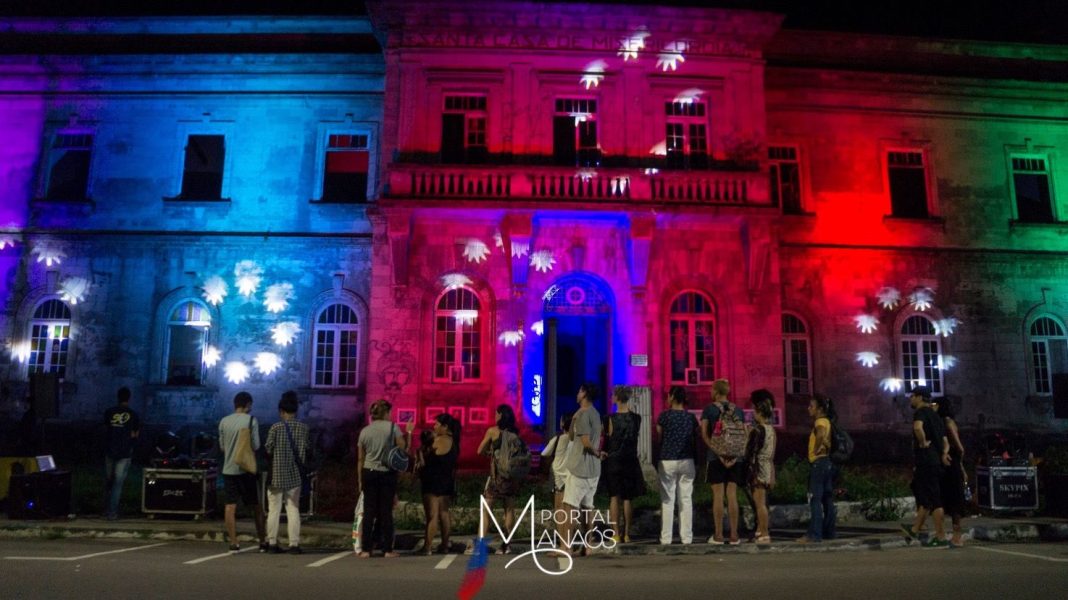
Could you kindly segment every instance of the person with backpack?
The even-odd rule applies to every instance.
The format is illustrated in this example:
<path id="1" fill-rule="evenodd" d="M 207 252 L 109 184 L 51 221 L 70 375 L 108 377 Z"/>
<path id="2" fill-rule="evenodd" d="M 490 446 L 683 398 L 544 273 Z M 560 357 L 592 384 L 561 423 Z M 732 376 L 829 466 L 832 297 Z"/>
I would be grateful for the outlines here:
<path id="1" fill-rule="evenodd" d="M 754 418 L 756 425 L 751 432 L 747 446 L 746 459 L 747 469 L 747 483 L 754 499 L 756 522 L 755 542 L 759 544 L 771 544 L 767 495 L 775 483 L 774 457 L 776 446 L 776 434 L 772 421 L 774 414 L 774 398 L 771 392 L 766 389 L 758 389 L 751 394 L 750 402 L 754 409 Z"/>
<path id="2" fill-rule="evenodd" d="M 296 419 L 299 403 L 296 391 L 286 391 L 282 396 L 278 406 L 280 421 L 270 428 L 264 448 L 271 457 L 271 475 L 267 491 L 268 511 L 266 526 L 269 551 L 273 553 L 282 553 L 278 543 L 279 520 L 283 501 L 286 509 L 289 553 L 300 554 L 300 497 L 303 481 L 309 474 L 307 467 L 309 440 L 309 427 Z"/>
<path id="3" fill-rule="evenodd" d="M 693 484 L 696 474 L 695 464 L 697 432 L 698 425 L 695 417 L 686 410 L 687 398 L 682 386 L 672 386 L 668 393 L 669 409 L 659 412 L 656 428 L 659 445 L 659 467 L 658 471 L 661 503 L 661 523 L 660 544 L 670 545 L 673 539 L 674 517 L 677 502 L 679 519 L 679 536 L 682 544 L 691 544 L 693 536 L 692 527 L 692 506 Z"/>
<path id="4" fill-rule="evenodd" d="M 563 503 L 568 515 L 572 515 L 580 509 L 586 509 L 577 514 L 583 515 L 594 508 L 594 499 L 601 473 L 601 457 L 600 453 L 602 428 L 601 416 L 594 406 L 598 390 L 594 384 L 584 383 L 578 388 L 577 399 L 580 407 L 573 417 L 569 435 L 570 441 L 567 464 L 568 474 L 565 483 Z M 568 518 L 564 525 L 564 540 L 571 540 L 573 526 L 579 527 L 584 539 L 587 522 L 584 516 L 576 520 Z"/>
<path id="5" fill-rule="evenodd" d="M 515 413 L 509 404 L 499 404 L 496 410 L 496 424 L 488 429 L 476 452 L 480 455 L 491 456 L 490 472 L 483 494 L 487 504 L 491 508 L 497 499 L 503 500 L 504 507 L 505 529 L 511 532 L 515 519 L 515 498 L 529 470 L 530 460 L 529 451 L 519 435 Z M 507 543 L 503 543 L 497 551 L 498 554 L 507 554 L 509 550 Z M 484 538 L 486 532 L 479 530 L 479 536 Z"/>
<path id="6" fill-rule="evenodd" d="M 708 544 L 723 545 L 723 502 L 726 495 L 730 533 L 729 544 L 734 545 L 741 543 L 738 535 L 739 511 L 737 499 L 738 486 L 744 486 L 746 471 L 744 461 L 745 451 L 748 435 L 743 411 L 728 401 L 730 386 L 726 379 L 716 379 L 712 385 L 712 403 L 703 410 L 700 423 L 702 438 L 707 447 L 707 480 L 711 486 L 713 498 L 712 510 L 713 514 L 714 534 L 708 539 Z"/>
<path id="7" fill-rule="evenodd" d="M 806 534 L 796 541 L 801 544 L 819 543 L 824 540 L 830 540 L 836 538 L 836 508 L 834 502 L 834 484 L 839 467 L 830 459 L 832 448 L 832 424 L 837 417 L 831 398 L 816 393 L 810 400 L 808 408 L 809 415 L 813 418 L 813 428 L 809 436 L 808 449 L 808 458 L 810 465 L 810 472 L 808 493 L 811 515 L 809 526 Z"/>
<path id="8" fill-rule="evenodd" d="M 610 498 L 609 519 L 615 526 L 615 542 L 630 543 L 630 534 L 633 517 L 632 499 L 645 494 L 645 484 L 638 456 L 638 439 L 641 426 L 641 416 L 630 409 L 630 387 L 623 385 L 618 385 L 613 388 L 612 400 L 616 407 L 616 412 L 609 416 L 605 438 L 605 448 L 601 455 L 603 459 L 602 469 Z"/>
<path id="9" fill-rule="evenodd" d="M 397 476 L 401 466 L 390 459 L 396 448 L 403 452 L 408 449 L 411 432 L 414 428 L 414 421 L 409 421 L 403 435 L 391 419 L 392 404 L 383 398 L 372 404 L 370 411 L 372 421 L 361 430 L 358 439 L 358 486 L 357 493 L 363 493 L 364 508 L 361 537 L 361 549 L 357 558 L 369 558 L 373 549 L 375 532 L 379 535 L 384 557 L 393 558 L 400 556 L 394 550 L 394 535 L 393 504 L 397 489 Z"/>

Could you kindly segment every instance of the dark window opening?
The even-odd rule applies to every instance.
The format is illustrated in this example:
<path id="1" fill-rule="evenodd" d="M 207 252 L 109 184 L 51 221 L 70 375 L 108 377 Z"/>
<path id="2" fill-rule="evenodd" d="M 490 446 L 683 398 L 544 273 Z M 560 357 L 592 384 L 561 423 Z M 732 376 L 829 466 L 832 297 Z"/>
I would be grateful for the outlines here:
<path id="1" fill-rule="evenodd" d="M 891 212 L 894 217 L 915 218 L 927 218 L 929 214 L 927 200 L 926 175 L 922 152 L 889 152 L 888 157 L 888 173 L 891 201 Z"/>
<path id="2" fill-rule="evenodd" d="M 181 192 L 181 197 L 185 199 L 204 200 L 214 200 L 221 199 L 225 150 L 224 135 L 189 135 L 185 151 L 185 158 Z"/>
<path id="3" fill-rule="evenodd" d="M 1049 223 L 1054 221 L 1052 207 L 1048 173 L 1046 169 L 1046 160 L 1039 158 L 1012 158 L 1013 182 L 1016 200 L 1018 219 L 1024 222 Z"/>
<path id="4" fill-rule="evenodd" d="M 480 164 L 488 161 L 487 120 L 485 113 L 487 104 L 485 96 L 445 96 L 445 112 L 442 116 L 442 129 L 440 150 L 442 163 L 451 164 Z"/>
<path id="5" fill-rule="evenodd" d="M 768 147 L 769 162 L 770 191 L 772 206 L 781 206 L 783 214 L 802 214 L 799 161 L 796 148 L 790 147 Z"/>
<path id="6" fill-rule="evenodd" d="M 60 134 L 55 137 L 52 149 L 51 160 L 46 198 L 56 200 L 79 200 L 87 197 L 91 151 L 93 136 L 88 134 Z"/>

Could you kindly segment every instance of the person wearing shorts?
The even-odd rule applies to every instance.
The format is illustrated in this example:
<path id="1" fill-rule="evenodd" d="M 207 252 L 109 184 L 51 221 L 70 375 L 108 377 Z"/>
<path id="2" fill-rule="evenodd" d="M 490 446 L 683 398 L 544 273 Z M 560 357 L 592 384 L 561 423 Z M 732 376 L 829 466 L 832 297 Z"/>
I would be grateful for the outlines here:
<path id="1" fill-rule="evenodd" d="M 580 509 L 594 509 L 594 498 L 601 472 L 601 460 L 600 455 L 602 427 L 600 414 L 593 405 L 597 392 L 594 384 L 586 383 L 580 386 L 577 396 L 580 408 L 573 417 L 568 435 L 570 439 L 567 464 L 568 474 L 564 484 L 563 507 L 569 513 L 564 526 L 564 539 L 571 539 L 572 526 L 577 525 L 584 532 L 587 525 L 585 517 L 580 517 L 577 521 L 571 518 L 573 511 Z"/>
<path id="2" fill-rule="evenodd" d="M 235 463 L 236 448 L 240 430 L 251 428 L 251 442 L 253 451 L 260 449 L 259 423 L 250 413 L 253 401 L 251 394 L 242 390 L 233 399 L 234 412 L 221 420 L 219 424 L 219 443 L 224 456 L 222 472 L 224 488 L 225 522 L 228 535 L 230 551 L 235 552 L 240 549 L 236 531 L 236 508 L 238 503 L 254 508 L 255 520 L 260 552 L 267 552 L 268 548 L 266 537 L 265 517 L 258 495 L 258 475 L 245 472 Z"/>
<path id="3" fill-rule="evenodd" d="M 917 511 L 915 520 L 912 527 L 902 526 L 907 538 L 913 539 L 922 527 L 928 514 L 933 516 L 935 527 L 935 534 L 923 545 L 934 548 L 949 547 L 949 542 L 945 539 L 944 522 L 944 514 L 941 489 L 942 468 L 951 464 L 950 447 L 943 422 L 932 407 L 930 389 L 926 386 L 914 386 L 910 393 L 910 404 L 914 410 L 913 423 L 915 467 L 912 485 Z"/>

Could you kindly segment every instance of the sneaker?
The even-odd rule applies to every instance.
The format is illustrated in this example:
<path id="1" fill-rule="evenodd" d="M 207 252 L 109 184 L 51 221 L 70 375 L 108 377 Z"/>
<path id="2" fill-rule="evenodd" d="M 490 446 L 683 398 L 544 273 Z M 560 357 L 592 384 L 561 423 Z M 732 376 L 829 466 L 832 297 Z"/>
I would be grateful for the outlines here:
<path id="1" fill-rule="evenodd" d="M 237 544 L 232 544 L 230 545 L 229 546 L 229 551 L 232 552 L 239 552 L 241 547 Z"/>
<path id="2" fill-rule="evenodd" d="M 283 550 L 277 545 L 270 545 L 269 548 L 269 553 L 274 554 L 279 554 L 283 553 Z"/>
<path id="3" fill-rule="evenodd" d="M 924 548 L 936 549 L 941 548 L 947 548 L 950 546 L 950 542 L 946 540 L 942 539 L 932 538 L 923 544 Z"/>
<path id="4" fill-rule="evenodd" d="M 912 529 L 912 527 L 908 525 L 902 524 L 900 527 L 905 536 L 907 540 L 911 542 L 912 540 L 916 539 L 917 535 Z"/>
<path id="5" fill-rule="evenodd" d="M 258 549 L 260 554 L 261 553 L 267 553 L 269 550 L 269 544 L 266 542 L 261 542 Z"/>
<path id="6" fill-rule="evenodd" d="M 302 549 L 298 546 L 291 546 L 288 550 L 289 553 L 298 555 L 303 553 Z"/>
<path id="7" fill-rule="evenodd" d="M 707 543 L 710 545 L 724 545 L 724 542 L 722 540 L 718 540 L 714 537 L 716 536 L 712 536 L 708 539 Z"/>

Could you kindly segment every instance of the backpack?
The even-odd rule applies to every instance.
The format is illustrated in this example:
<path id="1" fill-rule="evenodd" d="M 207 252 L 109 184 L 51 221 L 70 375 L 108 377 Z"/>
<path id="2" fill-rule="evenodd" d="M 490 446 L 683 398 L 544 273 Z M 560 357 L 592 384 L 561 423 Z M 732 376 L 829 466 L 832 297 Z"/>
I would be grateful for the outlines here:
<path id="1" fill-rule="evenodd" d="M 532 458 L 528 447 L 517 434 L 503 429 L 500 432 L 500 447 L 494 454 L 494 465 L 496 473 L 500 478 L 511 480 L 521 480 L 526 478 L 530 471 Z"/>
<path id="2" fill-rule="evenodd" d="M 748 432 L 744 422 L 737 417 L 735 405 L 728 403 L 726 408 L 720 410 L 719 426 L 714 428 L 713 433 L 710 437 L 712 451 L 720 458 L 741 458 L 745 456 L 748 439 Z"/>
<path id="3" fill-rule="evenodd" d="M 843 464 L 849 461 L 854 449 L 854 444 L 850 435 L 843 429 L 839 427 L 836 423 L 832 423 L 831 428 L 831 448 L 829 457 L 834 464 Z"/>

